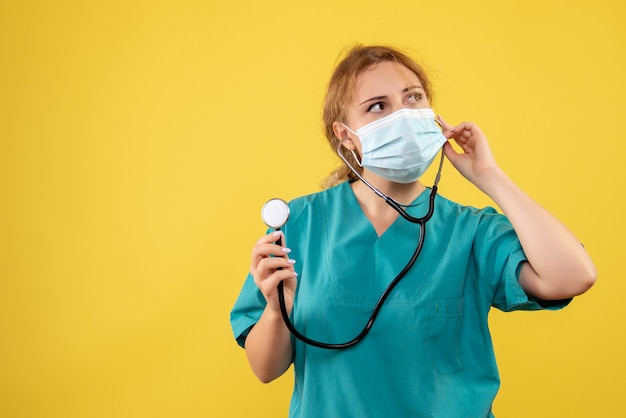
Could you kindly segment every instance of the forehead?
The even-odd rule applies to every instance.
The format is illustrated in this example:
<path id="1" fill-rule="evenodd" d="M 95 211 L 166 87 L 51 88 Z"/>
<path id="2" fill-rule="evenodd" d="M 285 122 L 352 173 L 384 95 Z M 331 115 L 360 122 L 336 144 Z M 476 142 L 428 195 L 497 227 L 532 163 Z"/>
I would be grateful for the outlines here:
<path id="1" fill-rule="evenodd" d="M 385 61 L 372 65 L 363 71 L 357 76 L 355 85 L 357 98 L 364 99 L 370 98 L 364 96 L 374 96 L 385 95 L 401 91 L 409 86 L 421 86 L 421 83 L 416 74 L 400 63 L 389 61 Z"/>

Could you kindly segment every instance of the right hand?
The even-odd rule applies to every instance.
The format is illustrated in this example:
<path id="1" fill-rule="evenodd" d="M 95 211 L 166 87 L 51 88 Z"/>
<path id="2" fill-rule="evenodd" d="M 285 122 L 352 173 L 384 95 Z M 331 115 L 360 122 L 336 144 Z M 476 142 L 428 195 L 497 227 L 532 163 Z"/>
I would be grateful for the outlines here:
<path id="1" fill-rule="evenodd" d="M 279 282 L 283 281 L 286 308 L 288 313 L 292 310 L 297 280 L 296 279 L 297 275 L 294 270 L 293 265 L 295 261 L 288 258 L 289 249 L 284 246 L 284 237 L 282 231 L 277 231 L 264 236 L 258 240 L 254 247 L 252 252 L 250 272 L 253 275 L 255 283 L 264 296 L 267 302 L 267 308 L 280 312 L 277 287 Z M 279 245 L 279 240 L 283 245 Z"/>

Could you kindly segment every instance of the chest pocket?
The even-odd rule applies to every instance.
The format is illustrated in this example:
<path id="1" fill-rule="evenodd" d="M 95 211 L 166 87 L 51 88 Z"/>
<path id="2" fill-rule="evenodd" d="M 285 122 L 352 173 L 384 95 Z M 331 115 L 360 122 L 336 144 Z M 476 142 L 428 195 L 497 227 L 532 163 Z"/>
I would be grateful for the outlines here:
<path id="1" fill-rule="evenodd" d="M 483 324 L 478 312 L 473 305 L 467 306 L 464 299 L 434 299 L 429 302 L 429 316 L 427 320 L 428 351 L 432 365 L 439 374 L 451 374 L 474 368 L 479 364 L 485 353 L 487 345 L 487 323 Z"/>

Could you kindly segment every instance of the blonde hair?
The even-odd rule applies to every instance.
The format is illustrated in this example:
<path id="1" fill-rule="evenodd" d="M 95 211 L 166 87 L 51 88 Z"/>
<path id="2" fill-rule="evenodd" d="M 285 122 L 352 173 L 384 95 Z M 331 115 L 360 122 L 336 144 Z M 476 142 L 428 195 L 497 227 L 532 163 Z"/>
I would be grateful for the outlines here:
<path id="1" fill-rule="evenodd" d="M 396 49 L 385 46 L 369 46 L 357 45 L 351 49 L 336 67 L 329 82 L 323 110 L 323 121 L 326 137 L 334 153 L 342 140 L 336 137 L 333 130 L 333 123 L 337 121 L 345 122 L 348 114 L 348 105 L 352 100 L 358 75 L 375 64 L 388 61 L 394 62 L 404 66 L 415 74 L 420 81 L 428 99 L 432 99 L 431 85 L 423 68 L 405 54 Z M 329 175 L 322 183 L 323 188 L 332 187 L 344 181 L 352 181 L 357 179 L 356 175 L 343 163 Z M 361 168 L 357 163 L 352 153 L 343 154 L 353 167 L 360 172 Z"/>

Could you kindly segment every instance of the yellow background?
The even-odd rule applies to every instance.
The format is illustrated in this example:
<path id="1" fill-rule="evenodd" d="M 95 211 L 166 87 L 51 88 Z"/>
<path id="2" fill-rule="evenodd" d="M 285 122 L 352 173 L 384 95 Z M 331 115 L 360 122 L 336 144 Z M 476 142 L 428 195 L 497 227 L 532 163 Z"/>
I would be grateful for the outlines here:
<path id="1" fill-rule="evenodd" d="M 3 0 L 0 13 L 0 417 L 285 417 L 292 383 L 291 371 L 269 386 L 256 382 L 231 334 L 228 314 L 247 272 L 250 248 L 264 230 L 259 208 L 270 197 L 290 198 L 318 190 L 319 181 L 338 163 L 322 137 L 320 117 L 324 88 L 339 54 L 356 42 L 390 44 L 404 49 L 427 65 L 437 93 L 435 109 L 453 124 L 468 119 L 477 122 L 486 133 L 499 163 L 519 185 L 567 224 L 585 244 L 598 266 L 597 286 L 560 313 L 494 313 L 490 321 L 503 382 L 494 410 L 499 417 L 625 417 L 626 349 L 623 298 L 626 294 L 624 134 L 626 3 L 618 0 L 574 1 L 316 1 L 11 1 Z M 439 192 L 465 204 L 486 205 L 490 202 L 446 164 Z"/>

